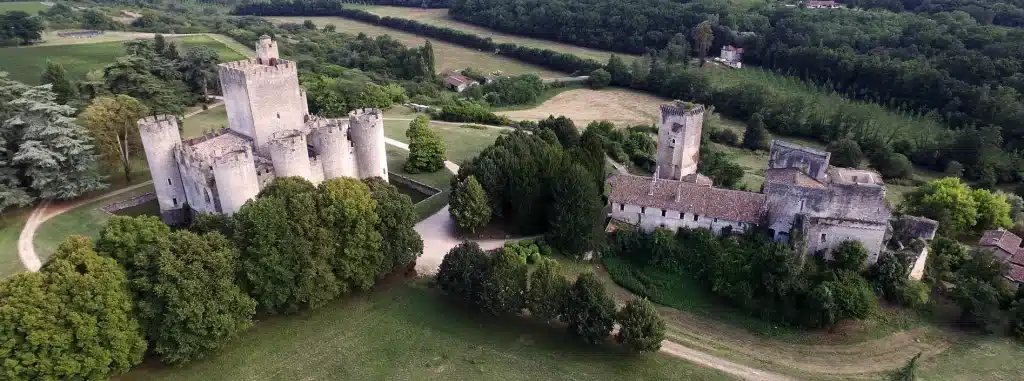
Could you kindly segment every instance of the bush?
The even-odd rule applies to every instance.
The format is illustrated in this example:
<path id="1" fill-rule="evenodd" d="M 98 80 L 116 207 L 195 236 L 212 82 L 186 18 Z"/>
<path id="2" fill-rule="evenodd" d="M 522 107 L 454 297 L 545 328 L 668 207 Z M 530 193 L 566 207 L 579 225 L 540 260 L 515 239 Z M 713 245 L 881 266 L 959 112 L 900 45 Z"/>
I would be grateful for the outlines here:
<path id="1" fill-rule="evenodd" d="M 483 297 L 488 269 L 490 260 L 477 243 L 466 241 L 452 249 L 446 254 L 440 265 L 436 278 L 437 285 L 445 294 L 468 303 L 470 305 L 483 310 L 485 306 Z"/>
<path id="2" fill-rule="evenodd" d="M 740 136 L 734 131 L 730 129 L 724 128 L 720 128 L 718 129 L 714 129 L 710 132 L 709 137 L 712 141 L 721 144 L 736 147 L 740 145 Z"/>
<path id="3" fill-rule="evenodd" d="M 444 105 L 440 110 L 435 108 L 431 109 L 431 116 L 435 119 L 452 122 L 467 123 L 476 123 L 494 125 L 508 125 L 512 121 L 507 117 L 497 115 L 490 111 L 487 105 L 477 103 L 461 101 Z"/>
<path id="4" fill-rule="evenodd" d="M 831 163 L 837 166 L 855 168 L 859 167 L 864 158 L 864 154 L 857 142 L 851 139 L 840 139 L 829 144 L 826 150 L 831 153 Z"/>
<path id="5" fill-rule="evenodd" d="M 569 281 L 560 273 L 558 261 L 548 258 L 541 258 L 533 271 L 529 276 L 529 286 L 526 296 L 526 305 L 533 315 L 544 320 L 548 320 L 558 317 L 563 309 L 566 293 L 569 287 Z"/>
<path id="6" fill-rule="evenodd" d="M 528 271 L 525 258 L 519 254 L 510 251 L 502 250 L 493 255 L 487 269 L 486 279 L 484 283 L 484 303 L 487 310 L 494 315 L 509 314 L 517 313 L 526 306 L 527 276 Z"/>
<path id="7" fill-rule="evenodd" d="M 611 80 L 611 74 L 607 71 L 603 69 L 597 69 L 592 71 L 588 80 L 588 84 L 591 88 L 596 89 L 600 89 L 606 87 L 610 84 Z"/>
<path id="8" fill-rule="evenodd" d="M 648 300 L 634 297 L 617 313 L 617 319 L 621 327 L 616 337 L 617 341 L 638 352 L 657 351 L 660 347 L 665 335 L 665 324 L 652 303 Z"/>
<path id="9" fill-rule="evenodd" d="M 614 323 L 615 309 L 614 303 L 602 284 L 594 273 L 583 273 L 566 292 L 562 316 L 562 320 L 568 324 L 567 330 L 570 334 L 589 344 L 598 344 L 604 341 L 610 333 Z"/>

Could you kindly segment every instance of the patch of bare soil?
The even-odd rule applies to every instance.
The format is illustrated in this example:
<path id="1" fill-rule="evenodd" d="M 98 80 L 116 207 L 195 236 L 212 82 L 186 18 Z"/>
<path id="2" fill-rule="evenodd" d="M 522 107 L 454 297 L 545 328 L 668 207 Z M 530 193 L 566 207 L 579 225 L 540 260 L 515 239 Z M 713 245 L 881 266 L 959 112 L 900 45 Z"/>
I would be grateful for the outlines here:
<path id="1" fill-rule="evenodd" d="M 660 114 L 659 105 L 668 100 L 639 92 L 621 89 L 598 90 L 584 89 L 577 89 L 563 92 L 533 109 L 500 112 L 496 114 L 507 116 L 514 120 L 537 120 L 546 118 L 551 115 L 569 117 L 581 128 L 594 121 L 607 120 L 619 125 L 649 124 L 657 122 Z"/>

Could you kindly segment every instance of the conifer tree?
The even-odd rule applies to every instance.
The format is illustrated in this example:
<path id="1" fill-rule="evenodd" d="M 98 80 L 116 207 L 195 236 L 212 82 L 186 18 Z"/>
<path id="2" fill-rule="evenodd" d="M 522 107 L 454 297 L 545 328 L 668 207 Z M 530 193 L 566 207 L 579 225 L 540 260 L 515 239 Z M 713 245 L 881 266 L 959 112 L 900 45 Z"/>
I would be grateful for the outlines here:
<path id="1" fill-rule="evenodd" d="M 422 49 L 423 61 L 425 68 L 425 72 L 430 79 L 436 76 L 436 69 L 435 67 L 436 61 L 434 53 L 434 50 L 430 41 L 426 40 L 423 48 Z"/>
<path id="2" fill-rule="evenodd" d="M 8 125 L 4 123 L 16 111 L 7 103 L 21 96 L 21 94 L 29 87 L 21 83 L 10 79 L 5 72 L 0 72 L 0 213 L 11 207 L 26 206 L 34 200 L 22 183 L 12 159 L 15 153 L 20 135 L 17 131 L 10 129 Z"/>
<path id="3" fill-rule="evenodd" d="M 619 342 L 638 352 L 656 351 L 660 349 L 661 343 L 664 339 L 665 324 L 652 303 L 645 299 L 634 297 L 618 313 L 618 320 L 621 326 L 616 338 Z"/>
<path id="4" fill-rule="evenodd" d="M 549 213 L 549 227 L 547 239 L 551 245 L 566 254 L 574 256 L 581 256 L 594 248 L 601 236 L 601 225 L 604 220 L 603 206 L 600 199 L 600 195 L 590 174 L 587 170 L 578 164 L 573 163 L 567 165 L 554 180 L 551 190 L 551 196 L 554 201 Z"/>
<path id="5" fill-rule="evenodd" d="M 406 135 L 409 139 L 409 153 L 407 161 L 404 168 L 408 173 L 435 172 L 444 168 L 445 152 L 445 148 L 444 143 L 440 135 L 435 131 L 429 128 L 429 121 L 426 117 L 420 116 L 410 122 Z"/>
<path id="6" fill-rule="evenodd" d="M 492 212 L 487 195 L 481 185 L 474 176 L 470 175 L 455 187 L 451 197 L 449 210 L 452 217 L 460 229 L 467 230 L 475 234 L 475 229 L 486 225 L 490 220 Z"/>
<path id="7" fill-rule="evenodd" d="M 759 113 L 754 113 L 748 122 L 743 136 L 742 147 L 753 150 L 768 150 L 770 147 L 770 135 L 765 126 L 762 115 Z"/>
<path id="8" fill-rule="evenodd" d="M 42 74 L 41 83 L 46 84 L 51 84 L 53 91 L 56 95 L 56 102 L 63 105 L 67 105 L 77 100 L 78 94 L 78 90 L 75 84 L 69 79 L 66 71 L 62 65 L 51 61 L 47 61 L 47 67 Z"/>
<path id="9" fill-rule="evenodd" d="M 21 140 L 10 162 L 21 170 L 26 178 L 30 179 L 29 187 L 42 198 L 67 199 L 75 197 L 90 191 L 101 189 L 105 186 L 97 172 L 97 156 L 88 133 L 84 128 L 76 124 L 74 118 L 75 111 L 71 106 L 60 105 L 55 102 L 56 97 L 49 84 L 28 89 L 18 98 L 8 104 L 14 108 L 13 116 L 3 122 L 3 130 L 8 131 L 21 131 Z"/>

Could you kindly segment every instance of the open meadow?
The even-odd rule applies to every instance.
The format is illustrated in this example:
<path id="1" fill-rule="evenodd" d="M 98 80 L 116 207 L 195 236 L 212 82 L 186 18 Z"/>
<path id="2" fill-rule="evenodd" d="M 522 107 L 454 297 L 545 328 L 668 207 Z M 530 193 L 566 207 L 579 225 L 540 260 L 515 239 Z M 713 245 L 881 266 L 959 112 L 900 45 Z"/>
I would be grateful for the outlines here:
<path id="1" fill-rule="evenodd" d="M 486 38 L 490 38 L 498 43 L 511 43 L 523 46 L 542 49 L 548 49 L 564 53 L 568 53 L 595 60 L 602 63 L 607 62 L 612 53 L 611 52 L 546 40 L 526 37 L 501 32 L 456 20 L 448 16 L 448 9 L 427 9 L 408 7 L 350 4 L 345 4 L 346 8 L 361 9 L 378 15 L 413 20 L 426 24 L 458 30 Z M 622 54 L 618 54 L 623 58 L 630 59 L 639 57 Z"/>
<path id="2" fill-rule="evenodd" d="M 39 11 L 47 10 L 50 7 L 41 2 L 23 1 L 15 1 L 13 2 L 0 2 L 0 14 L 13 11 L 20 11 L 25 12 L 31 15 L 37 15 Z"/>
<path id="3" fill-rule="evenodd" d="M 621 126 L 656 123 L 660 115 L 659 106 L 669 100 L 663 98 L 631 90 L 616 88 L 603 89 L 605 90 L 577 89 L 565 91 L 558 94 L 534 108 L 511 111 L 498 111 L 497 114 L 506 116 L 514 120 L 537 120 L 544 119 L 550 116 L 566 116 L 573 120 L 578 127 L 582 128 L 594 121 L 607 120 Z"/>
<path id="4" fill-rule="evenodd" d="M 335 301 L 319 309 L 288 316 L 259 319 L 253 327 L 210 358 L 178 367 L 154 365 L 139 367 L 114 380 L 201 380 L 205 381 L 226 380 L 467 380 L 489 381 L 526 380 L 682 380 L 695 381 L 734 380 L 722 373 L 661 354 L 630 355 L 610 348 L 578 346 L 557 329 L 519 318 L 498 318 L 464 311 L 419 282 L 409 284 L 397 279 L 393 285 L 381 285 L 373 293 Z"/>
<path id="5" fill-rule="evenodd" d="M 486 72 L 500 72 L 513 75 L 522 74 L 536 74 L 543 78 L 563 77 L 568 74 L 551 70 L 538 66 L 525 63 L 489 52 L 485 52 L 460 46 L 435 39 L 431 39 L 435 55 L 436 69 L 438 73 L 455 70 L 460 70 L 470 67 Z M 271 21 L 301 23 L 305 20 L 312 20 L 319 28 L 332 23 L 339 32 L 353 34 L 364 33 L 369 36 L 374 37 L 382 35 L 389 35 L 408 47 L 415 47 L 422 46 L 427 38 L 413 34 L 380 26 L 339 17 L 270 17 Z"/>
<path id="6" fill-rule="evenodd" d="M 11 78 L 28 84 L 39 84 L 41 74 L 49 61 L 57 62 L 67 70 L 72 79 L 83 80 L 90 71 L 103 68 L 125 54 L 121 41 L 104 42 L 85 44 L 32 46 L 0 48 L 0 56 L 4 57 L 0 62 L 0 71 L 8 72 Z M 206 35 L 190 35 L 170 38 L 183 50 L 196 46 L 207 46 L 219 53 L 223 61 L 231 61 L 245 58 L 242 54 L 214 38 Z"/>

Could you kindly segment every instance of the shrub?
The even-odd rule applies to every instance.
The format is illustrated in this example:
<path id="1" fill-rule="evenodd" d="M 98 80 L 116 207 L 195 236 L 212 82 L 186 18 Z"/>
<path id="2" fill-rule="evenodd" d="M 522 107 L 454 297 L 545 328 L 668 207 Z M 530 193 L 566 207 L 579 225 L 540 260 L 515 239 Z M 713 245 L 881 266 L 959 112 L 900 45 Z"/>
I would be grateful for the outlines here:
<path id="1" fill-rule="evenodd" d="M 829 144 L 826 150 L 831 153 L 831 163 L 837 166 L 855 168 L 859 167 L 864 158 L 864 154 L 857 142 L 851 139 L 840 139 Z"/>
<path id="2" fill-rule="evenodd" d="M 734 131 L 730 129 L 724 128 L 720 128 L 718 129 L 713 129 L 709 136 L 712 141 L 717 143 L 735 147 L 740 145 L 740 136 Z"/>
<path id="3" fill-rule="evenodd" d="M 488 266 L 484 288 L 484 305 L 489 312 L 496 315 L 516 313 L 526 306 L 525 299 L 527 288 L 527 267 L 525 258 L 518 254 L 507 250 L 502 250 L 493 255 Z"/>
<path id="4" fill-rule="evenodd" d="M 600 89 L 606 87 L 610 84 L 611 80 L 611 74 L 607 71 L 603 69 L 596 69 L 590 73 L 588 81 L 589 86 L 594 89 Z"/>
<path id="5" fill-rule="evenodd" d="M 563 310 L 566 292 L 569 287 L 569 281 L 560 273 L 558 261 L 548 258 L 541 258 L 533 271 L 529 276 L 529 285 L 526 297 L 526 305 L 533 315 L 544 320 L 549 320 L 557 317 Z"/>
<path id="6" fill-rule="evenodd" d="M 608 337 L 614 323 L 615 308 L 614 303 L 602 284 L 593 273 L 583 273 L 566 292 L 562 318 L 568 325 L 567 329 L 570 334 L 589 344 L 598 344 L 602 342 Z"/>
<path id="7" fill-rule="evenodd" d="M 657 351 L 660 347 L 665 335 L 665 324 L 652 303 L 648 300 L 634 297 L 617 313 L 617 319 L 621 327 L 616 337 L 617 341 L 638 352 Z"/>

